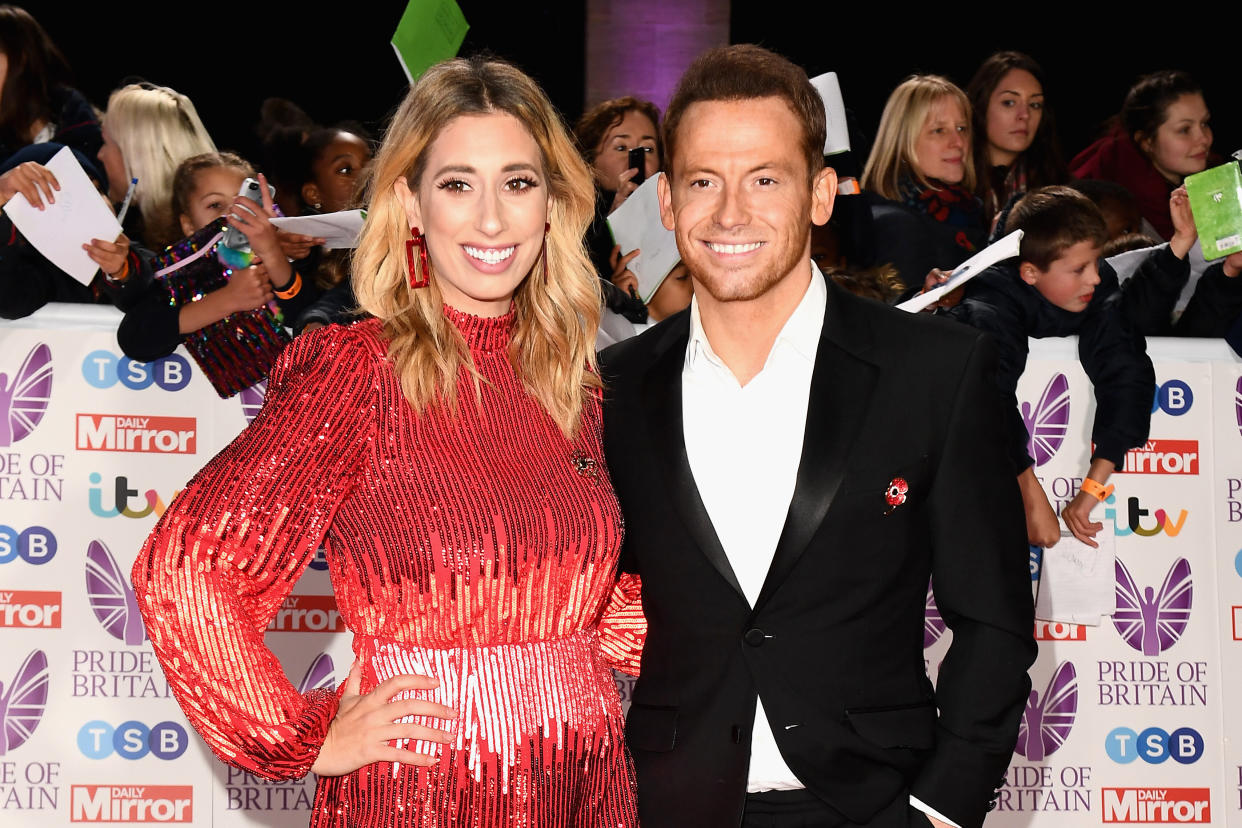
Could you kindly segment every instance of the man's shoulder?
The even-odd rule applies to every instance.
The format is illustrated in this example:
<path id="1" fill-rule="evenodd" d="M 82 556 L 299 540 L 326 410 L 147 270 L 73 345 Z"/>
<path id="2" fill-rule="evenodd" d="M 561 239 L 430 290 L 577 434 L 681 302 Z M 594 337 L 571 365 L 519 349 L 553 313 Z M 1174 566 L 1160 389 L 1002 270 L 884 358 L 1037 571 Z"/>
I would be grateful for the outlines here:
<path id="1" fill-rule="evenodd" d="M 912 365 L 930 364 L 965 356 L 975 347 L 979 337 L 978 331 L 943 316 L 926 313 L 912 313 L 841 290 L 836 292 L 830 300 L 841 303 L 841 314 L 851 320 L 851 326 L 860 326 L 870 333 L 870 348 L 877 362 L 885 363 L 894 360 L 910 360 Z"/>
<path id="2" fill-rule="evenodd" d="M 600 375 L 606 384 L 627 383 L 645 374 L 652 364 L 671 348 L 677 348 L 684 354 L 684 343 L 688 339 L 690 312 L 688 308 L 653 326 L 640 334 L 617 343 L 603 350 L 599 356 Z"/>

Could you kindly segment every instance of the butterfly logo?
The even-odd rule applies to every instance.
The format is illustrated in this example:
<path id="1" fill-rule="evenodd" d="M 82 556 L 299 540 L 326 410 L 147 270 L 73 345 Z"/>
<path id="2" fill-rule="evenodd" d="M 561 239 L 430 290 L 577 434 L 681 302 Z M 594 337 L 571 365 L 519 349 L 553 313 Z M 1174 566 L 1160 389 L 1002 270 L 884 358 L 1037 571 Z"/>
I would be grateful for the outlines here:
<path id="1" fill-rule="evenodd" d="M 325 652 L 319 654 L 311 663 L 298 686 L 299 693 L 304 694 L 311 690 L 318 689 L 335 690 L 335 684 L 333 675 L 334 665 L 330 656 Z"/>
<path id="2" fill-rule="evenodd" d="M 1054 456 L 1061 446 L 1067 433 L 1070 414 L 1070 397 L 1067 377 L 1062 373 L 1056 373 L 1051 377 L 1034 409 L 1028 401 L 1020 404 L 1021 415 L 1028 434 L 1027 452 L 1034 460 L 1036 466 L 1042 466 Z"/>
<path id="3" fill-rule="evenodd" d="M 1242 377 L 1239 377 L 1236 385 L 1235 394 L 1235 411 L 1236 419 L 1240 432 L 1242 432 Z"/>
<path id="4" fill-rule="evenodd" d="M 40 721 L 47 702 L 49 681 L 47 656 L 43 651 L 37 649 L 30 652 L 20 666 L 14 678 L 6 688 L 0 682 L 0 757 L 24 744 L 34 732 Z"/>
<path id="5" fill-rule="evenodd" d="M 1185 558 L 1179 558 L 1173 563 L 1158 593 L 1148 585 L 1141 592 L 1124 563 L 1118 558 L 1116 562 L 1116 609 L 1113 619 L 1114 625 L 1127 644 L 1147 656 L 1156 656 L 1172 647 L 1183 634 L 1190 618 L 1193 594 L 1190 565 Z"/>
<path id="6" fill-rule="evenodd" d="M 264 379 L 252 386 L 241 391 L 239 395 L 243 413 L 248 424 L 253 421 L 261 409 L 265 398 L 268 380 Z"/>
<path id="7" fill-rule="evenodd" d="M 141 645 L 147 638 L 134 591 L 107 548 L 101 541 L 95 540 L 88 545 L 85 573 L 88 601 L 96 617 L 107 633 L 129 645 Z"/>
<path id="8" fill-rule="evenodd" d="M 931 646 L 944 634 L 947 626 L 941 615 L 935 602 L 932 585 L 929 580 L 925 604 L 924 648 Z"/>
<path id="9" fill-rule="evenodd" d="M 1022 715 L 1015 751 L 1030 761 L 1039 762 L 1062 747 L 1068 737 L 1076 715 L 1078 696 L 1075 668 L 1071 662 L 1065 661 L 1058 666 L 1045 690 L 1042 699 L 1036 691 L 1032 690 Z"/>
<path id="10" fill-rule="evenodd" d="M 27 355 L 12 380 L 4 373 L 0 373 L 0 447 L 6 447 L 27 437 L 43 418 L 51 396 L 53 373 L 50 348 L 42 343 L 35 346 Z"/>

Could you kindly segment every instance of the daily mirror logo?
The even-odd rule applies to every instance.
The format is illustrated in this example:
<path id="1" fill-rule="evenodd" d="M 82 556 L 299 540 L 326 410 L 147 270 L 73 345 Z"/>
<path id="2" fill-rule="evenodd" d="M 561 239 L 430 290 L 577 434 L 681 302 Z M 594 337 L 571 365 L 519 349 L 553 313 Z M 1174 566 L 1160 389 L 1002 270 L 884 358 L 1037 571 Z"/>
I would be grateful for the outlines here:
<path id="1" fill-rule="evenodd" d="M 1211 823 L 1210 788 L 1102 788 L 1103 823 L 1176 824 Z"/>
<path id="2" fill-rule="evenodd" d="M 1193 597 L 1193 587 L 1190 565 L 1185 558 L 1178 558 L 1170 568 L 1158 592 L 1151 585 L 1140 589 L 1125 564 L 1118 558 L 1115 565 L 1116 579 L 1116 611 L 1113 617 L 1114 626 L 1128 645 L 1148 656 L 1157 656 L 1174 645 L 1184 633 L 1190 617 Z"/>
<path id="3" fill-rule="evenodd" d="M 28 352 L 14 375 L 0 371 L 0 447 L 8 447 L 30 435 L 43 418 L 51 397 L 53 374 L 51 351 L 47 345 L 40 343 Z"/>
<path id="4" fill-rule="evenodd" d="M 147 637 L 134 592 L 128 579 L 118 566 L 107 547 L 99 539 L 90 542 L 87 549 L 85 572 L 88 601 L 95 616 L 108 634 L 130 645 L 141 645 Z"/>
<path id="5" fill-rule="evenodd" d="M 1066 661 L 1061 663 L 1054 672 L 1041 698 L 1037 691 L 1032 690 L 1022 715 L 1015 752 L 1032 762 L 1042 762 L 1044 758 L 1056 752 L 1066 741 L 1073 726 L 1077 710 L 1078 694 L 1075 668 L 1071 662 Z"/>
<path id="6" fill-rule="evenodd" d="M 188 823 L 193 821 L 193 788 L 188 785 L 161 785 L 155 786 L 133 785 L 72 785 L 71 790 L 71 822 L 94 823 Z"/>
<path id="7" fill-rule="evenodd" d="M 344 621 L 340 616 L 334 596 L 330 595 L 291 595 L 284 600 L 276 615 L 267 627 L 267 631 L 288 632 L 316 632 L 321 633 L 344 632 L 346 628 Z"/>
<path id="8" fill-rule="evenodd" d="M 0 591 L 0 627 L 11 627 L 33 629 L 61 628 L 62 594 L 58 591 L 45 591 L 15 590 L 13 591 Z"/>
<path id="9" fill-rule="evenodd" d="M 7 686 L 0 682 L 0 757 L 23 745 L 33 734 L 40 722 L 47 702 L 49 686 L 48 664 L 46 654 L 37 648 L 28 654 Z"/>
<path id="10" fill-rule="evenodd" d="M 76 418 L 76 446 L 77 450 L 155 453 L 160 454 L 194 454 L 196 450 L 196 419 L 191 417 L 137 416 L 79 413 Z"/>
<path id="11" fill-rule="evenodd" d="M 1070 414 L 1070 396 L 1068 382 L 1064 374 L 1056 373 L 1050 379 L 1036 404 L 1024 401 L 1020 405 L 1021 414 L 1028 433 L 1028 453 L 1034 460 L 1037 467 L 1045 464 L 1054 456 L 1061 446 L 1067 433 Z"/>
<path id="12" fill-rule="evenodd" d="M 1199 444 L 1197 440 L 1163 440 L 1148 440 L 1142 447 L 1129 450 L 1126 454 L 1123 467 L 1117 471 L 1126 473 L 1194 475 L 1199 475 Z"/>

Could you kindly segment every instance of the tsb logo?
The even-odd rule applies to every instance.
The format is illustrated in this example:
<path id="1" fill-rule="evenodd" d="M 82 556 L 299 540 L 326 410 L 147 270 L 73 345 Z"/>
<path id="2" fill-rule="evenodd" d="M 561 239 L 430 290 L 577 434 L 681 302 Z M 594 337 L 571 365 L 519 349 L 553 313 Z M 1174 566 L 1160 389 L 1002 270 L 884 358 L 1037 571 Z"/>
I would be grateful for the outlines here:
<path id="1" fill-rule="evenodd" d="M 1181 764 L 1191 764 L 1201 758 L 1204 750 L 1204 739 L 1194 728 L 1182 727 L 1169 733 L 1158 727 L 1150 727 L 1138 733 L 1128 727 L 1118 727 L 1109 732 L 1105 741 L 1106 752 L 1113 761 L 1126 765 L 1139 757 L 1149 764 L 1160 764 L 1170 758 Z"/>
<path id="2" fill-rule="evenodd" d="M 71 822 L 95 823 L 137 822 L 144 823 L 189 823 L 193 821 L 192 785 L 134 786 L 72 785 L 71 790 Z"/>
<path id="3" fill-rule="evenodd" d="M 149 363 L 135 362 L 126 357 L 120 357 L 108 351 L 98 350 L 86 355 L 82 365 L 84 379 L 94 387 L 102 389 L 111 387 L 118 383 L 132 390 L 142 390 L 153 384 L 166 391 L 179 391 L 187 386 L 192 376 L 191 369 L 186 359 L 176 354 Z"/>
<path id="4" fill-rule="evenodd" d="M 61 593 L 53 591 L 10 591 L 0 593 L 0 627 L 39 628 L 61 628 Z"/>
<path id="5" fill-rule="evenodd" d="M 1102 788 L 1103 823 L 1139 823 L 1152 824 L 1211 823 L 1210 798 L 1210 788 Z"/>
<path id="6" fill-rule="evenodd" d="M 1173 416 L 1181 416 L 1191 409 L 1194 397 L 1189 385 L 1183 381 L 1174 379 L 1158 385 L 1156 389 L 1151 411 L 1155 413 L 1159 410 Z"/>
<path id="7" fill-rule="evenodd" d="M 96 720 L 84 724 L 78 733 L 77 742 L 81 753 L 91 759 L 104 759 L 114 752 L 120 757 L 130 760 L 140 759 L 150 753 L 161 760 L 172 760 L 181 756 L 189 745 L 186 730 L 175 722 L 165 721 L 148 728 L 143 722 L 127 721 L 115 728 L 106 722 Z"/>
<path id="8" fill-rule="evenodd" d="M 33 526 L 20 531 L 12 527 L 0 524 L 0 564 L 6 564 L 19 557 L 26 562 L 35 565 L 40 565 L 49 561 L 55 556 L 57 549 L 57 540 L 49 529 L 39 526 Z"/>
<path id="9" fill-rule="evenodd" d="M 76 420 L 76 448 L 80 450 L 188 454 L 196 453 L 196 418 L 152 416 L 126 416 L 79 413 Z"/>

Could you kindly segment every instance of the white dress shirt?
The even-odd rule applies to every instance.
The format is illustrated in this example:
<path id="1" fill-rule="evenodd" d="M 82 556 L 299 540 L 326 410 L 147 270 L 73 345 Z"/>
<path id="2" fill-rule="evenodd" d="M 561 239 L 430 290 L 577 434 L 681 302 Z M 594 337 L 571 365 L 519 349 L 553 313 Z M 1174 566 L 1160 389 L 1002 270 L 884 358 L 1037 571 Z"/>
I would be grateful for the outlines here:
<path id="1" fill-rule="evenodd" d="M 753 609 L 767 576 L 795 488 L 802 451 L 811 381 L 826 308 L 827 290 L 823 275 L 810 261 L 811 279 L 807 290 L 778 335 L 761 370 L 743 387 L 714 351 L 703 329 L 697 298 L 691 303 L 690 334 L 682 375 L 683 433 L 689 465 L 705 508 L 745 596 Z M 747 792 L 805 788 L 781 756 L 760 699 L 754 720 Z M 953 822 L 912 795 L 912 806 L 953 826 Z"/>
<path id="2" fill-rule="evenodd" d="M 762 369 L 743 387 L 713 350 L 703 330 L 697 299 L 692 301 L 689 340 L 682 377 L 684 439 L 690 468 L 710 520 L 749 603 L 754 606 L 763 584 L 783 528 L 794 489 L 801 456 L 811 380 L 828 296 L 823 278 L 814 270 L 807 290 L 778 335 Z M 781 757 L 760 700 L 753 729 L 748 791 L 804 788 Z"/>

